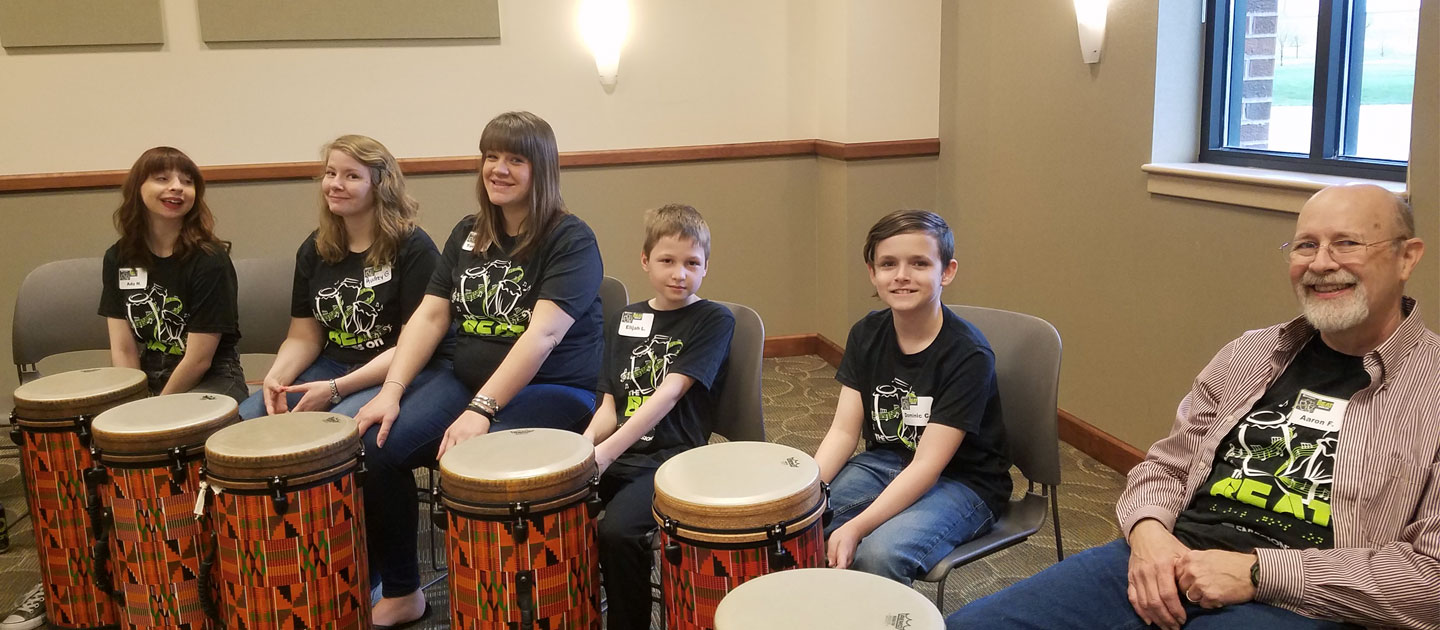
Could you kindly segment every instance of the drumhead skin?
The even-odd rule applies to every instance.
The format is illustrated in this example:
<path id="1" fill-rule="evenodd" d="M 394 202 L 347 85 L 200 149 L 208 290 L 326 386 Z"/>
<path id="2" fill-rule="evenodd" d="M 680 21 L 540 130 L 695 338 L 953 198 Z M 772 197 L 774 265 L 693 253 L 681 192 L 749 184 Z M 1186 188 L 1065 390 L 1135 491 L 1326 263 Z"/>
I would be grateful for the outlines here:
<path id="1" fill-rule="evenodd" d="M 658 515 L 668 517 L 684 525 L 709 529 L 751 529 L 797 518 L 812 512 L 823 501 L 818 465 L 809 455 L 797 449 L 776 443 L 743 441 L 712 444 L 689 450 L 673 457 L 660 466 L 655 477 L 655 509 Z"/>
<path id="2" fill-rule="evenodd" d="M 38 420 L 56 419 L 83 414 L 97 413 L 118 403 L 145 397 L 148 393 L 145 374 L 138 369 L 109 367 L 78 370 L 42 377 L 17 388 L 13 394 L 15 413 L 19 418 Z"/>
<path id="3" fill-rule="evenodd" d="M 536 428 L 499 431 L 471 438 L 448 450 L 439 462 L 442 492 L 445 497 L 476 504 L 497 504 L 554 499 L 580 490 L 597 474 L 593 444 L 581 435 L 560 429 Z"/>
<path id="4" fill-rule="evenodd" d="M 362 447 L 355 420 L 343 415 L 325 412 L 298 412 L 267 416 L 231 425 L 215 433 L 205 443 L 207 472 L 213 476 L 230 479 L 267 479 L 273 476 L 288 476 L 321 471 L 353 459 Z"/>
<path id="5" fill-rule="evenodd" d="M 944 630 L 943 617 L 934 604 L 912 588 L 879 576 L 854 570 L 819 568 L 782 571 L 753 579 L 732 590 L 720 603 L 715 614 L 715 630 L 792 630 L 796 628 L 825 628 L 829 630 Z"/>
<path id="6" fill-rule="evenodd" d="M 203 445 L 208 436 L 236 419 L 239 405 L 232 398 L 217 394 L 191 392 L 154 397 L 126 403 L 110 409 L 97 416 L 92 425 L 95 444 L 107 455 L 158 453 L 171 448 Z"/>

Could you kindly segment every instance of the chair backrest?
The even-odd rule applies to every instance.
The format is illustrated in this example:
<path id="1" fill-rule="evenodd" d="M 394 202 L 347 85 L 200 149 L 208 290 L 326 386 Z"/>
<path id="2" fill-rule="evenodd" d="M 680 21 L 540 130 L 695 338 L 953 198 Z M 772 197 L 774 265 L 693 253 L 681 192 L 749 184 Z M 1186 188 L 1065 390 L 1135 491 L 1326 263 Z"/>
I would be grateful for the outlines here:
<path id="1" fill-rule="evenodd" d="M 730 309 L 735 320 L 735 329 L 730 346 L 726 380 L 719 394 L 714 431 L 731 441 L 765 441 L 761 389 L 761 377 L 763 365 L 764 327 L 761 318 L 753 309 L 739 304 L 716 301 Z"/>
<path id="2" fill-rule="evenodd" d="M 109 345 L 107 325 L 97 313 L 102 287 L 102 259 L 97 257 L 53 261 L 34 269 L 25 277 L 16 296 L 12 326 L 12 355 L 17 367 L 36 364 L 43 358 L 65 352 L 108 349 Z"/>
<path id="3" fill-rule="evenodd" d="M 1055 328 L 1045 320 L 1026 314 L 975 306 L 949 305 L 954 312 L 977 327 L 988 340 L 995 355 L 998 384 L 1011 457 L 1027 479 L 1057 487 L 1061 482 L 1057 421 L 1058 388 L 1061 357 L 1061 339 Z"/>
<path id="4" fill-rule="evenodd" d="M 251 258 L 234 261 L 238 284 L 238 317 L 242 336 L 236 348 L 239 354 L 275 354 L 287 336 L 291 319 L 290 310 L 295 260 L 291 258 Z"/>
<path id="5" fill-rule="evenodd" d="M 618 316 L 628 304 L 628 292 L 623 282 L 609 275 L 603 277 L 599 292 L 599 297 L 602 303 L 604 330 L 608 332 L 615 329 L 618 324 Z"/>

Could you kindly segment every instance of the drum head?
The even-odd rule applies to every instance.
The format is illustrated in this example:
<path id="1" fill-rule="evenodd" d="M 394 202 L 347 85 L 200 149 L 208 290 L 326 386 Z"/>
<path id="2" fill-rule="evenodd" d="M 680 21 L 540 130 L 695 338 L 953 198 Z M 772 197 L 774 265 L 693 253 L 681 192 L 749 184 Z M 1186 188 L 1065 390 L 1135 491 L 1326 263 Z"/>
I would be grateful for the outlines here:
<path id="1" fill-rule="evenodd" d="M 237 418 L 238 404 L 226 395 L 193 392 L 154 397 L 126 403 L 110 409 L 97 416 L 92 425 L 95 443 L 106 454 L 137 454 L 162 452 L 170 448 L 202 445 L 210 434 Z"/>
<path id="2" fill-rule="evenodd" d="M 16 415 L 28 419 L 49 419 L 88 413 L 96 413 L 115 404 L 143 397 L 148 393 L 145 373 L 139 370 L 130 368 L 102 367 L 72 371 L 43 377 L 19 387 L 13 392 Z"/>
<path id="3" fill-rule="evenodd" d="M 722 599 L 714 614 L 716 630 L 790 630 L 796 628 L 825 628 L 831 630 L 892 630 L 899 627 L 914 630 L 941 630 L 945 627 L 941 613 L 929 600 L 912 588 L 879 576 L 854 570 L 830 569 L 795 569 L 770 574 L 745 582 Z"/>
<path id="4" fill-rule="evenodd" d="M 273 476 L 292 476 L 321 471 L 354 458 L 361 446 L 356 421 L 346 416 L 325 412 L 300 412 L 268 416 L 234 424 L 218 431 L 205 442 L 206 468 L 213 475 L 229 479 L 266 479 Z"/>
<path id="5" fill-rule="evenodd" d="M 798 518 L 812 511 L 822 499 L 818 465 L 810 456 L 794 448 L 775 443 L 742 441 L 712 444 L 690 450 L 675 456 L 660 466 L 655 477 L 655 510 L 683 524 L 711 529 L 749 529 Z"/>
<path id="6" fill-rule="evenodd" d="M 499 431 L 472 438 L 448 450 L 439 463 L 442 489 L 445 496 L 471 503 L 498 504 L 519 501 L 542 501 L 571 493 L 586 485 L 596 473 L 593 445 L 581 435 L 559 429 L 537 428 Z"/>

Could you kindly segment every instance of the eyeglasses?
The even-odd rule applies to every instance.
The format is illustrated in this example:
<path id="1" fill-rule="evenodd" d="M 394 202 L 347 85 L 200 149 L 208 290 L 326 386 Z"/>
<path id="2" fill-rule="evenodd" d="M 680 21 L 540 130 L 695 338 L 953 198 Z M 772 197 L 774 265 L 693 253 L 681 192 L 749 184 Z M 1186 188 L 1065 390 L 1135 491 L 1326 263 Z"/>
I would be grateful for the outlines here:
<path id="1" fill-rule="evenodd" d="M 1333 241 L 1324 244 L 1311 240 L 1288 242 L 1281 246 L 1280 250 L 1287 260 L 1293 262 L 1307 262 L 1313 260 L 1322 249 L 1327 250 L 1331 259 L 1340 262 L 1355 262 L 1363 258 L 1370 247 L 1406 240 L 1403 236 L 1366 243 L 1345 239 Z"/>

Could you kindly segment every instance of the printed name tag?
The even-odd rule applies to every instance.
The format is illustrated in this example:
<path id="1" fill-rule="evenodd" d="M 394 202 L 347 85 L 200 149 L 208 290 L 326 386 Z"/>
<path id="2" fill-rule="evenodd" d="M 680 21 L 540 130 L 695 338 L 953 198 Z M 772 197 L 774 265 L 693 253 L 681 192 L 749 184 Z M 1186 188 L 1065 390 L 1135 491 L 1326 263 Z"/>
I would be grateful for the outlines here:
<path id="1" fill-rule="evenodd" d="M 472 231 L 466 238 L 462 245 L 462 250 L 468 252 L 473 251 L 476 243 L 475 233 Z"/>
<path id="2" fill-rule="evenodd" d="M 912 394 L 903 399 L 901 404 L 902 420 L 904 425 L 922 427 L 927 425 L 931 415 L 931 409 L 934 397 L 928 396 L 916 396 Z"/>
<path id="3" fill-rule="evenodd" d="M 138 289 L 145 289 L 147 286 L 147 270 L 143 268 L 120 268 L 118 274 L 118 278 L 119 288 L 123 290 Z"/>
<path id="4" fill-rule="evenodd" d="M 392 276 L 392 269 L 391 265 L 386 265 L 379 267 L 372 267 L 364 269 L 363 274 L 363 280 L 364 286 L 368 288 L 380 285 L 390 280 Z"/>
<path id="5" fill-rule="evenodd" d="M 1297 397 L 1295 404 L 1287 419 L 1291 424 L 1328 432 L 1339 431 L 1342 424 L 1344 412 L 1348 404 L 1347 400 L 1323 395 L 1308 390 L 1302 389 Z"/>
<path id="6" fill-rule="evenodd" d="M 649 337 L 653 323 L 654 313 L 646 313 L 622 312 L 619 328 L 619 334 L 623 336 L 632 337 Z"/>

